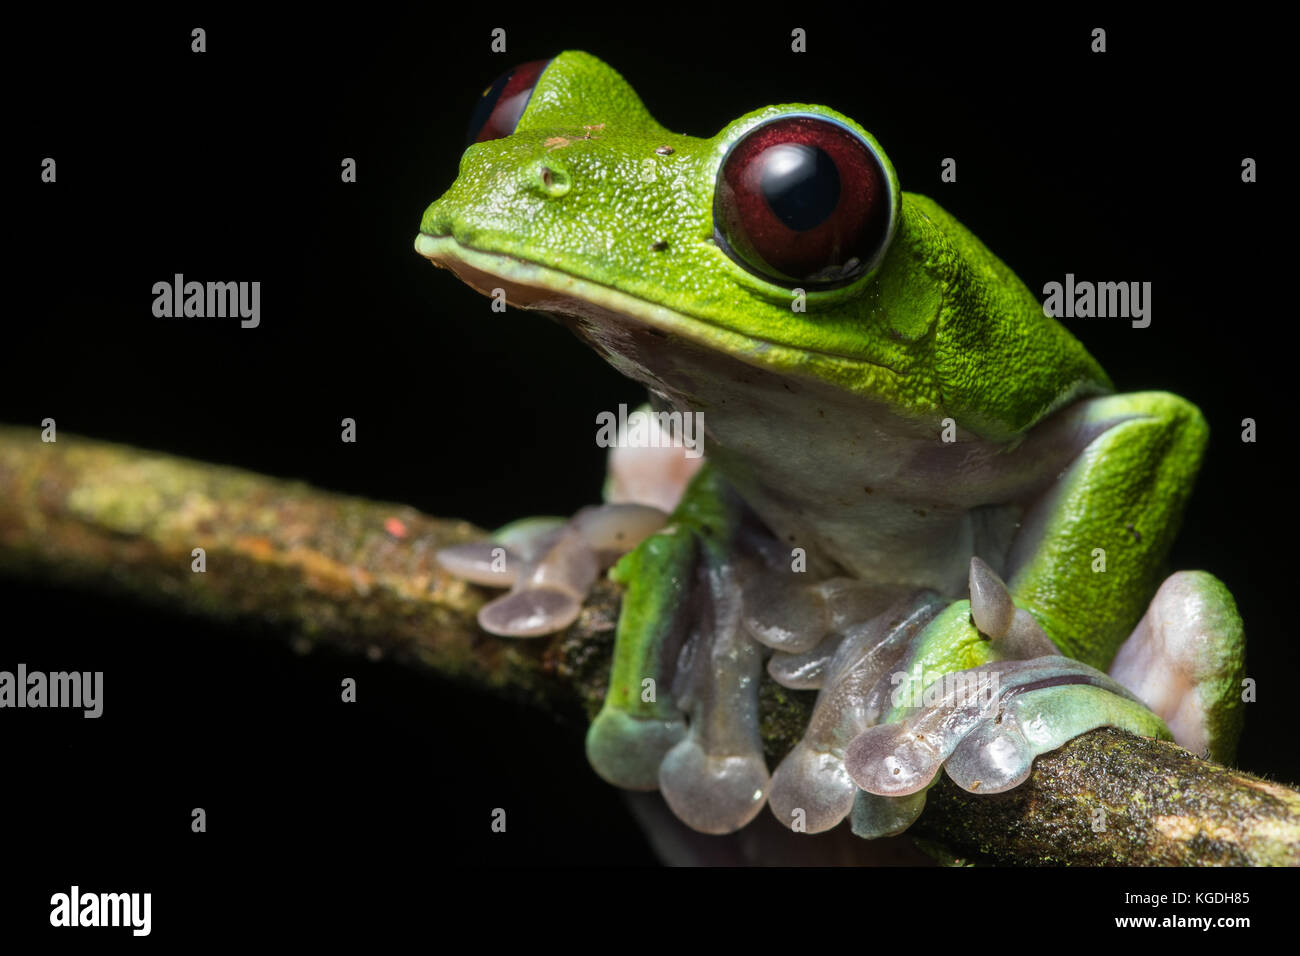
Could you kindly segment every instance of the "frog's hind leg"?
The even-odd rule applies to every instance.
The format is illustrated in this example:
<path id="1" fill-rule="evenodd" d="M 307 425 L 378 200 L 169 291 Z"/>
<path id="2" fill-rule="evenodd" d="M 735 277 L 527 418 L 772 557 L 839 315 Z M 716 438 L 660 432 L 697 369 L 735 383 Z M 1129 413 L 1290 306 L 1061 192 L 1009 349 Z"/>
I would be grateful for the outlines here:
<path id="1" fill-rule="evenodd" d="M 1185 400 L 1167 393 L 1145 392 L 1101 397 L 1084 402 L 1061 420 L 1080 419 L 1080 434 L 1094 436 L 1051 490 L 1027 510 L 1009 562 L 1009 586 L 1017 602 L 1031 611 L 1064 654 L 1107 669 L 1169 722 L 1176 741 L 1192 750 L 1222 760 L 1231 759 L 1241 724 L 1240 684 L 1244 654 L 1241 622 L 1230 594 L 1220 582 L 1204 572 L 1179 573 L 1161 583 L 1164 565 L 1209 434 L 1201 412 Z"/>
<path id="2" fill-rule="evenodd" d="M 1225 763 L 1232 761 L 1243 718 L 1244 638 L 1243 625 L 1230 592 L 1222 582 L 1204 571 L 1183 571 L 1170 576 L 1162 584 L 1137 627 L 1120 648 L 1108 673 L 1140 698 L 1167 723 L 1177 743 L 1191 751 Z"/>

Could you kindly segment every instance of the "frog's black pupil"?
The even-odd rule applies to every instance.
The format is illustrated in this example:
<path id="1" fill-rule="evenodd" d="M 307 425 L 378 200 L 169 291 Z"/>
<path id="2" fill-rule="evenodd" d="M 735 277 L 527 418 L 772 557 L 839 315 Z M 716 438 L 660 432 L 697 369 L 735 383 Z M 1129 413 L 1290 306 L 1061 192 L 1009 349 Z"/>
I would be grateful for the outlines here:
<path id="1" fill-rule="evenodd" d="M 514 74 L 514 69 L 500 75 L 484 93 L 480 98 L 473 111 L 468 126 L 466 141 L 467 146 L 474 143 L 480 133 L 488 122 L 506 86 Z"/>
<path id="2" fill-rule="evenodd" d="M 832 158 L 819 147 L 801 144 L 782 144 L 770 148 L 762 154 L 761 191 L 773 212 L 789 229 L 802 232 L 818 226 L 834 213 L 839 202 L 841 186 L 839 174 Z"/>

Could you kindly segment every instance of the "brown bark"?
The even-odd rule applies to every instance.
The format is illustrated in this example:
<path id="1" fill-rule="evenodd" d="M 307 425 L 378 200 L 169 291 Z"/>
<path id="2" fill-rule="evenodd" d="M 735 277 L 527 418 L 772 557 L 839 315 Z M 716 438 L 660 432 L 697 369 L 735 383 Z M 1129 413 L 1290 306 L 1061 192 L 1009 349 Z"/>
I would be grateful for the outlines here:
<path id="1" fill-rule="evenodd" d="M 431 518 L 403 505 L 368 501 L 242 471 L 62 434 L 56 443 L 44 443 L 35 429 L 0 427 L 0 572 L 123 593 L 221 620 L 269 622 L 298 642 L 327 641 L 357 653 L 379 653 L 431 668 L 439 674 L 557 711 L 595 711 L 604 695 L 619 599 L 618 587 L 600 584 L 574 627 L 550 640 L 520 641 L 495 638 L 478 630 L 473 617 L 488 593 L 447 576 L 432 561 L 436 549 L 482 534 L 466 522 Z M 974 797 L 945 781 L 930 792 L 929 806 L 911 832 L 960 857 L 1016 864 L 1300 865 L 1300 791 L 1198 759 L 1175 745 L 1106 728 L 1091 732 L 1037 761 L 1030 781 L 1006 795 Z M 797 738 L 808 716 L 812 694 L 788 692 L 768 680 L 763 687 L 763 740 L 770 760 L 779 759 Z M 191 570 L 195 548 L 205 549 L 206 572 Z"/>

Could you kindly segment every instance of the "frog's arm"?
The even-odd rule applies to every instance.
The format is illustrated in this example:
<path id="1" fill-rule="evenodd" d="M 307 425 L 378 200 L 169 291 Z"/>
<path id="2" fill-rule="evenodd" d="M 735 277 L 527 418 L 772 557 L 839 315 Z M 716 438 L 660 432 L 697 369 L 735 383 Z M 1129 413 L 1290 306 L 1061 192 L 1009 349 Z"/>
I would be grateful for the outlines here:
<path id="1" fill-rule="evenodd" d="M 707 463 L 692 479 L 665 529 L 647 539 L 615 567 L 610 576 L 627 587 L 618 628 L 610 686 L 602 709 L 588 731 L 587 752 L 594 769 L 610 782 L 632 789 L 660 789 L 676 815 L 699 832 L 726 833 L 741 827 L 762 809 L 770 782 L 762 751 L 758 718 L 758 679 L 762 663 L 761 648 L 747 637 L 741 626 L 742 593 L 733 557 L 741 525 L 741 504 L 726 484 Z"/>
<path id="2" fill-rule="evenodd" d="M 586 748 L 591 767 L 609 783 L 631 790 L 656 790 L 659 785 L 659 766 L 667 752 L 686 735 L 685 714 L 676 706 L 670 693 L 676 660 L 690 622 L 690 587 L 697 563 L 697 540 L 686 528 L 674 523 L 645 541 L 610 570 L 610 578 L 626 586 L 616 634 L 609 688 L 602 708 L 588 730 Z"/>

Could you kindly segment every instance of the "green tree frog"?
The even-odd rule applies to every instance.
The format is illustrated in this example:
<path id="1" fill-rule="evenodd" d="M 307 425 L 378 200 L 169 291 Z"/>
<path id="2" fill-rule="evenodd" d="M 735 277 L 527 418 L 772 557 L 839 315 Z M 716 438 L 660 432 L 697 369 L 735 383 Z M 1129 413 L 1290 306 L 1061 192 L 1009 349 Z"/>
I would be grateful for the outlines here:
<path id="1" fill-rule="evenodd" d="M 602 569 L 626 586 L 607 697 L 586 738 L 593 769 L 620 788 L 661 791 L 675 815 L 701 833 L 732 833 L 768 807 L 785 826 L 814 833 L 849 822 L 865 838 L 902 832 L 917 817 L 940 770 L 972 793 L 1004 792 L 1027 779 L 1034 758 L 1101 724 L 1168 739 L 1223 761 L 1232 758 L 1242 718 L 1243 627 L 1229 590 L 1209 573 L 1162 570 L 1208 439 L 1197 407 L 1168 392 L 1115 393 L 1104 371 L 1001 260 L 932 199 L 903 191 L 882 146 L 853 119 L 819 105 L 776 105 L 745 114 L 707 140 L 675 134 L 658 125 L 620 74 L 588 53 L 568 52 L 509 71 L 483 93 L 454 185 L 424 212 L 415 250 L 480 291 L 555 317 L 651 395 L 641 440 L 612 451 L 604 502 L 567 519 L 517 521 L 486 541 L 443 551 L 440 563 L 463 578 L 508 589 L 478 615 L 488 632 L 523 639 L 568 627 Z M 819 692 L 803 740 L 773 769 L 763 759 L 758 691 L 762 667 L 782 686 Z M 691 423 L 702 426 L 694 455 L 680 441 Z"/>

